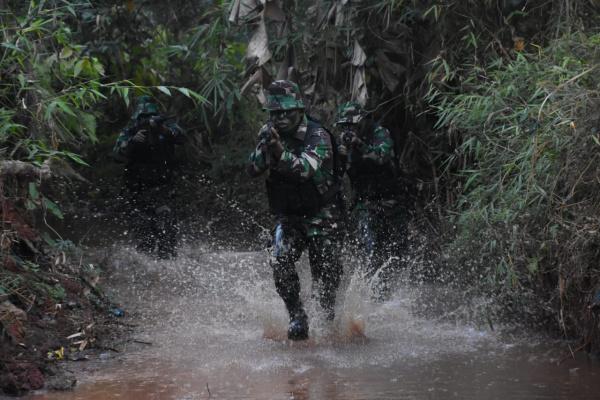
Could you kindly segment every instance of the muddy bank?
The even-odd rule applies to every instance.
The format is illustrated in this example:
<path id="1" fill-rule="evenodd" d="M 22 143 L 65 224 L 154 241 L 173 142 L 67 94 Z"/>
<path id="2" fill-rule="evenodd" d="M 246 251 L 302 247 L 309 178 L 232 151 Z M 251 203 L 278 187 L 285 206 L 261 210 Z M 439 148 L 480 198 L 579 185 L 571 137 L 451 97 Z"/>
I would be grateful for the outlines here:
<path id="1" fill-rule="evenodd" d="M 81 361 L 96 357 L 100 353 L 113 347 L 112 343 L 125 335 L 129 328 L 122 320 L 122 311 L 105 293 L 100 281 L 103 265 L 86 261 L 84 251 L 73 246 L 71 242 L 48 240 L 51 244 L 42 239 L 43 233 L 32 227 L 24 217 L 4 202 L 4 230 L 2 240 L 2 263 L 0 269 L 0 327 L 2 331 L 0 341 L 0 392 L 9 395 L 21 395 L 29 391 L 43 388 L 65 390 L 72 388 L 77 380 L 62 366 L 66 360 Z"/>

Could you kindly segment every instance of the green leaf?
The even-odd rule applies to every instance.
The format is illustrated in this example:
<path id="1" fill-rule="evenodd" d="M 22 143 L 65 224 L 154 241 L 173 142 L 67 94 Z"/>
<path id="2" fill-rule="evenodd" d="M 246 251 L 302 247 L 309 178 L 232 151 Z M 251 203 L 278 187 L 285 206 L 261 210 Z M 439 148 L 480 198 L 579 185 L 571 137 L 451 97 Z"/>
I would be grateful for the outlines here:
<path id="1" fill-rule="evenodd" d="M 74 112 L 65 102 L 58 100 L 56 100 L 56 105 L 65 113 L 74 117 L 78 117 L 77 116 Z"/>
<path id="2" fill-rule="evenodd" d="M 538 266 L 539 266 L 537 258 L 531 258 L 529 264 L 528 262 L 527 268 L 530 274 L 535 274 L 538 270 Z"/>
<path id="3" fill-rule="evenodd" d="M 48 210 L 59 219 L 64 219 L 64 217 L 57 204 L 45 197 L 43 197 L 43 203 L 46 209 Z"/>
<path id="4" fill-rule="evenodd" d="M 95 60 L 92 62 L 93 68 L 100 76 L 104 76 L 105 74 L 105 69 L 103 65 L 99 61 Z"/>
<path id="5" fill-rule="evenodd" d="M 24 52 L 25 51 L 15 45 L 11 43 L 5 42 L 4 42 L 0 45 L 3 47 L 20 52 Z"/>
<path id="6" fill-rule="evenodd" d="M 92 142 L 96 143 L 98 140 L 96 134 L 96 118 L 91 114 L 86 113 L 82 113 L 79 120 L 83 128 Z"/>
<path id="7" fill-rule="evenodd" d="M 45 118 L 45 119 L 49 121 L 51 118 L 53 113 L 57 106 L 57 101 L 53 101 L 46 107 Z"/>
<path id="8" fill-rule="evenodd" d="M 26 199 L 25 204 L 26 209 L 30 211 L 32 211 L 36 209 L 37 207 L 38 206 L 29 199 Z"/>
<path id="9" fill-rule="evenodd" d="M 37 201 L 39 198 L 39 193 L 37 187 L 37 185 L 33 182 L 29 182 L 28 186 L 30 198 L 35 201 Z"/>
<path id="10" fill-rule="evenodd" d="M 190 90 L 186 88 L 180 87 L 176 89 L 187 97 L 191 99 Z"/>
<path id="11" fill-rule="evenodd" d="M 121 92 L 120 92 L 122 97 L 125 102 L 127 107 L 129 107 L 129 95 L 128 97 L 129 92 L 129 88 L 127 87 L 124 88 L 123 87 Z"/>
<path id="12" fill-rule="evenodd" d="M 64 152 L 65 155 L 72 160 L 78 164 L 89 167 L 89 164 L 84 161 L 80 156 L 74 153 L 68 152 Z"/>
<path id="13" fill-rule="evenodd" d="M 42 232 L 41 236 L 42 238 L 49 246 L 54 247 L 56 246 L 57 242 L 53 239 L 50 236 L 47 232 Z"/>
<path id="14" fill-rule="evenodd" d="M 69 47 L 65 47 L 61 50 L 59 58 L 60 57 L 62 59 L 68 58 L 73 55 L 73 49 Z"/>
<path id="15" fill-rule="evenodd" d="M 86 59 L 82 59 L 76 63 L 74 69 L 74 76 L 77 77 L 78 77 L 82 70 L 84 66 Z"/>
<path id="16" fill-rule="evenodd" d="M 189 91 L 190 95 L 199 103 L 202 104 L 206 103 L 211 104 L 205 97 L 194 91 L 190 90 Z"/>
<path id="17" fill-rule="evenodd" d="M 478 178 L 480 174 L 478 173 L 472 173 L 472 175 L 468 178 L 466 182 L 463 190 L 466 191 L 475 181 Z"/>
<path id="18" fill-rule="evenodd" d="M 169 96 L 171 96 L 171 92 L 170 91 L 167 87 L 163 86 L 157 86 L 157 89 L 166 94 Z"/>

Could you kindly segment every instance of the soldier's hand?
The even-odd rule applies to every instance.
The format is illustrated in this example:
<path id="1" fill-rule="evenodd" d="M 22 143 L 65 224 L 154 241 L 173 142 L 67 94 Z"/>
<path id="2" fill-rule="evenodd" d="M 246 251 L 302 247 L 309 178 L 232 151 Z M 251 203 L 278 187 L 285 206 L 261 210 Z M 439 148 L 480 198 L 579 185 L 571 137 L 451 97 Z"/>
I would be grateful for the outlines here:
<path id="1" fill-rule="evenodd" d="M 260 130 L 258 134 L 258 140 L 260 144 L 268 145 L 272 138 L 273 132 L 277 133 L 276 132 L 275 128 L 270 128 L 268 127 L 270 126 L 265 124 Z"/>
<path id="2" fill-rule="evenodd" d="M 147 139 L 147 131 L 145 130 L 139 130 L 130 140 L 136 143 L 145 143 Z"/>
<path id="3" fill-rule="evenodd" d="M 343 133 L 342 139 L 342 143 L 348 147 L 356 148 L 361 147 L 364 143 L 355 133 L 351 131 L 348 131 Z"/>
<path id="4" fill-rule="evenodd" d="M 273 158 L 273 159 L 278 161 L 280 159 L 284 149 L 283 145 L 280 140 L 280 137 L 276 129 L 272 128 L 271 133 L 271 139 L 268 145 L 269 149 L 270 152 Z"/>
<path id="5" fill-rule="evenodd" d="M 352 146 L 357 147 L 355 148 L 361 147 L 365 144 L 364 143 L 357 135 L 353 135 L 355 136 L 352 139 Z"/>
<path id="6" fill-rule="evenodd" d="M 342 144 L 341 143 L 338 147 L 338 154 L 341 156 L 346 157 L 348 153 L 348 150 L 346 145 Z"/>
<path id="7" fill-rule="evenodd" d="M 352 143 L 354 139 L 356 136 L 352 131 L 343 131 L 341 135 L 341 141 L 343 145 L 347 147 L 352 145 Z"/>

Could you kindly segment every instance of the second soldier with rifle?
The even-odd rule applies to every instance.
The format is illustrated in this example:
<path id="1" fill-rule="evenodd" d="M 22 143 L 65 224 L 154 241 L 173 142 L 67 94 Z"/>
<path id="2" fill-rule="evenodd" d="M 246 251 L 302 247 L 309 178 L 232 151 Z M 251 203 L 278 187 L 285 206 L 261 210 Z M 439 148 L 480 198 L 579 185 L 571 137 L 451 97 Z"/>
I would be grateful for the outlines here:
<path id="1" fill-rule="evenodd" d="M 174 200 L 175 194 L 174 182 L 177 163 L 174 146 L 183 142 L 183 132 L 171 117 L 161 116 L 157 105 L 147 96 L 142 96 L 138 99 L 136 109 L 129 124 L 120 134 L 115 145 L 114 150 L 118 158 L 126 163 L 124 172 L 125 204 L 138 250 L 145 253 L 155 254 L 160 258 L 170 258 L 176 256 L 177 228 Z"/>

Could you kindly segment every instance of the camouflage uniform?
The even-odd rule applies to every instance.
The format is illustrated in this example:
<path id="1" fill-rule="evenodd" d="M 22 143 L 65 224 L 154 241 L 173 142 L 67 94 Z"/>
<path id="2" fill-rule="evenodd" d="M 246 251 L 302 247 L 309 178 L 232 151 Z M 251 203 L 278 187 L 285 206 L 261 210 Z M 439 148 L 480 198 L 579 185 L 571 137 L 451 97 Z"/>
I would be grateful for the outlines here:
<path id="1" fill-rule="evenodd" d="M 329 319 L 334 317 L 335 296 L 343 271 L 339 258 L 339 226 L 340 210 L 334 199 L 339 190 L 334 174 L 333 148 L 329 133 L 315 122 L 310 120 L 302 113 L 302 120 L 293 133 L 281 134 L 282 153 L 279 160 L 269 159 L 268 149 L 260 143 L 249 157 L 248 173 L 254 178 L 268 171 L 267 186 L 271 210 L 278 220 L 274 232 L 271 262 L 276 288 L 289 311 L 291 320 L 298 315 L 304 315 L 300 294 L 300 284 L 295 265 L 304 250 L 308 249 L 313 284 L 317 286 L 318 298 Z M 288 81 L 275 81 L 269 88 L 267 109 L 271 111 L 304 109 L 296 84 Z M 314 198 L 303 197 L 312 190 L 322 201 L 310 211 L 302 208 L 313 202 Z M 261 131 L 269 128 L 265 125 Z"/>
<path id="2" fill-rule="evenodd" d="M 117 157 L 126 163 L 124 174 L 124 194 L 137 249 L 147 253 L 156 252 L 161 259 L 176 256 L 177 224 L 174 207 L 174 198 L 175 192 L 173 183 L 176 168 L 175 145 L 181 143 L 184 137 L 181 128 L 173 122 L 169 122 L 159 115 L 157 106 L 145 95 L 138 100 L 137 108 L 128 127 L 121 131 L 113 150 Z M 148 130 L 146 140 L 136 142 L 134 138 L 141 129 Z M 160 122 L 153 126 L 147 124 L 150 118 L 158 118 Z"/>
<path id="3" fill-rule="evenodd" d="M 368 277 L 378 276 L 379 291 L 386 291 L 393 275 L 398 269 L 400 258 L 405 247 L 406 235 L 406 219 L 403 207 L 398 205 L 397 196 L 397 182 L 394 163 L 394 145 L 389 130 L 369 120 L 364 120 L 365 114 L 360 105 L 350 102 L 339 107 L 336 126 L 357 126 L 363 120 L 363 131 L 358 133 L 360 141 L 349 149 L 340 151 L 346 154 L 346 171 L 350 179 L 353 195 L 353 213 L 360 249 Z M 341 143 L 349 142 L 342 137 Z"/>

